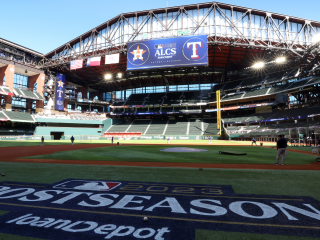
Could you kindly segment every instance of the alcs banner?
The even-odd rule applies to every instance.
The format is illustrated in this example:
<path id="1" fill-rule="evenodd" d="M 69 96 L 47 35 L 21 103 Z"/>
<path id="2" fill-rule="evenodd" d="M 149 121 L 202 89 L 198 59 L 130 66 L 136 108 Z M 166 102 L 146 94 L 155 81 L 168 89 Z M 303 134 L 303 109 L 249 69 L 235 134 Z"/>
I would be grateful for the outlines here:
<path id="1" fill-rule="evenodd" d="M 208 65 L 207 42 L 207 35 L 195 35 L 193 36 L 186 36 L 171 38 L 167 38 L 152 40 L 146 40 L 128 43 L 127 48 L 127 70 L 135 70 L 144 69 L 161 68 L 185 66 L 189 66 Z"/>

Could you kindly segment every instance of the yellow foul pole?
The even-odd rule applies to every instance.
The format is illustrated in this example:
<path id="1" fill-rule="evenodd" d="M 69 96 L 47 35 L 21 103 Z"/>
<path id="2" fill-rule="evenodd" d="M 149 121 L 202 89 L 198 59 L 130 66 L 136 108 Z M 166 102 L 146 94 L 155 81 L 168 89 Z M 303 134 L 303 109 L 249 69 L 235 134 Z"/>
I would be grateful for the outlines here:
<path id="1" fill-rule="evenodd" d="M 217 110 L 217 129 L 220 130 L 220 132 L 219 136 L 221 136 L 221 130 L 222 130 L 221 123 L 221 112 L 220 97 L 220 90 L 218 90 L 217 92 L 216 90 L 216 94 Z"/>

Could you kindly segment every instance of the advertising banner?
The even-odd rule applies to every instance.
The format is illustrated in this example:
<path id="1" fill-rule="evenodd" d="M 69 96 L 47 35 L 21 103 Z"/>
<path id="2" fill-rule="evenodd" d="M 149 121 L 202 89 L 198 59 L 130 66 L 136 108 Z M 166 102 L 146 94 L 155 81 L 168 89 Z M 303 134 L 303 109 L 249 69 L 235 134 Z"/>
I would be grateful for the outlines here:
<path id="1" fill-rule="evenodd" d="M 145 40 L 134 42 L 129 42 L 127 46 L 128 51 L 127 54 L 127 70 L 135 70 L 144 69 L 161 68 L 185 66 L 208 65 L 207 42 L 207 35 L 194 35 L 192 36 L 184 36 L 172 38 L 167 38 L 151 40 Z"/>
<path id="2" fill-rule="evenodd" d="M 57 74 L 56 86 L 55 101 L 55 109 L 58 110 L 64 110 L 64 102 L 65 84 L 65 75 L 58 73 Z"/>

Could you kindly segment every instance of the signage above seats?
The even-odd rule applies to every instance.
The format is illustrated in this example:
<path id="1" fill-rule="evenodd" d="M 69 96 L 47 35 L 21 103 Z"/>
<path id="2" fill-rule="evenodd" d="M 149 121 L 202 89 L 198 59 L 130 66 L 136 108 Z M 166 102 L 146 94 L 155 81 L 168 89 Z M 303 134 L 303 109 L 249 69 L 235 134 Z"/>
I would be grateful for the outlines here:
<path id="1" fill-rule="evenodd" d="M 157 68 L 180 67 L 208 65 L 207 42 L 207 35 L 195 35 L 193 36 L 184 36 L 172 38 L 165 38 L 153 40 L 145 40 L 128 43 L 127 48 L 128 49 L 127 56 L 127 70 L 131 70 L 150 69 Z"/>

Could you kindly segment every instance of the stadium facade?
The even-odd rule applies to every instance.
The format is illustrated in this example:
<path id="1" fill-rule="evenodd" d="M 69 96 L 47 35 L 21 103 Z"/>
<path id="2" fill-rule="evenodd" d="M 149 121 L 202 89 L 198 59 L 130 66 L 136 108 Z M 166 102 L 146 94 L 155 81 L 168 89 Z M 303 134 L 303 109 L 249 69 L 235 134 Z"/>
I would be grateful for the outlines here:
<path id="1" fill-rule="evenodd" d="M 2 41 L 8 48 L 13 44 L 16 52 L 24 52 L 26 56 L 33 56 L 34 70 L 28 69 L 24 71 L 35 75 L 28 75 L 27 86 L 32 89 L 37 82 L 36 111 L 29 105 L 21 110 L 29 110 L 43 113 L 32 116 L 34 121 L 46 125 L 46 129 L 38 125 L 36 135 L 53 135 L 57 138 L 67 135 L 80 135 L 109 136 L 119 134 L 144 138 L 161 138 L 167 136 L 198 139 L 206 136 L 218 134 L 216 122 L 217 102 L 215 91 L 220 90 L 223 124 L 223 138 L 246 139 L 255 135 L 264 140 L 274 141 L 274 137 L 279 131 L 292 136 L 291 128 L 298 129 L 294 131 L 294 137 L 299 138 L 300 130 L 306 136 L 314 134 L 318 125 L 320 69 L 319 61 L 320 29 L 320 22 L 269 12 L 216 2 L 205 3 L 126 13 L 117 16 L 44 55 L 35 52 L 4 40 Z M 132 50 L 131 46 L 139 44 L 148 47 L 153 46 L 162 53 L 164 48 L 175 47 L 181 39 L 199 38 L 205 34 L 205 61 L 199 64 L 194 61 L 184 65 L 178 64 L 161 65 L 157 67 L 129 68 L 129 63 L 134 61 L 133 57 L 140 61 L 139 47 Z M 5 83 L 16 97 L 21 97 L 22 89 L 16 91 L 11 83 L 15 81 L 8 71 L 20 61 L 25 61 L 21 54 L 13 58 L 12 52 L 6 50 L 0 60 L 0 80 L 5 74 Z M 18 109 L 10 105 L 10 97 L 4 94 L 5 111 Z M 189 44 L 187 48 L 177 49 L 183 53 L 192 46 L 195 54 L 199 50 L 196 45 Z M 58 128 L 75 128 L 67 133 Z M 81 124 L 85 124 L 90 130 L 84 130 Z"/>

